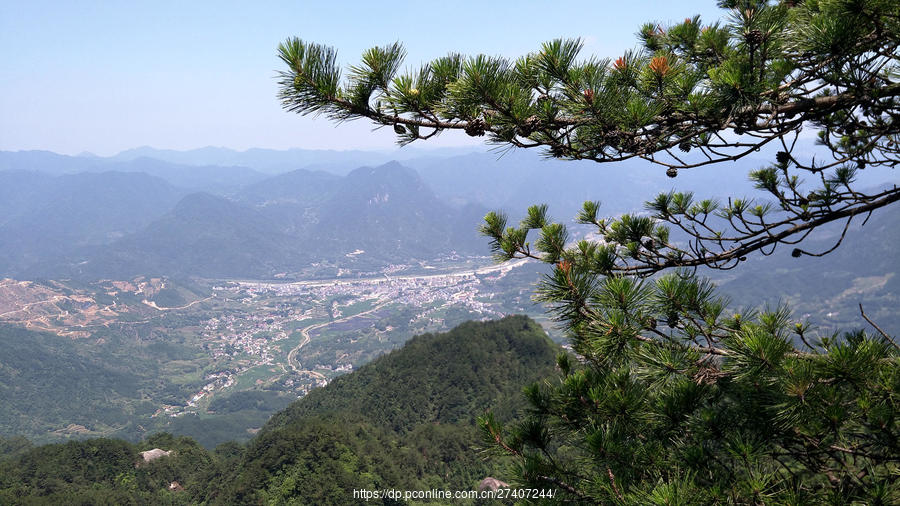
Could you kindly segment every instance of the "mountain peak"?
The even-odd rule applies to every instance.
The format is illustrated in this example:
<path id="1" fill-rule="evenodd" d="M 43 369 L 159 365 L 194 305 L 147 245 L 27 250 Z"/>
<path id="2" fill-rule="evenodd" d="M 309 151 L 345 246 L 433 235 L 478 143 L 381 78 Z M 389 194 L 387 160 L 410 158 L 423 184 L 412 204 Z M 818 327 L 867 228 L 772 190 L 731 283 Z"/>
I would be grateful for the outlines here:
<path id="1" fill-rule="evenodd" d="M 397 170 L 410 171 L 410 169 L 403 165 L 397 160 L 391 160 L 391 161 L 375 167 L 375 170 Z"/>
<path id="2" fill-rule="evenodd" d="M 379 177 L 390 176 L 404 176 L 414 180 L 420 180 L 419 174 L 414 170 L 401 164 L 400 162 L 393 160 L 381 165 L 373 166 L 367 166 L 361 167 L 350 172 L 347 177 L 350 178 L 371 177 L 375 176 Z"/>

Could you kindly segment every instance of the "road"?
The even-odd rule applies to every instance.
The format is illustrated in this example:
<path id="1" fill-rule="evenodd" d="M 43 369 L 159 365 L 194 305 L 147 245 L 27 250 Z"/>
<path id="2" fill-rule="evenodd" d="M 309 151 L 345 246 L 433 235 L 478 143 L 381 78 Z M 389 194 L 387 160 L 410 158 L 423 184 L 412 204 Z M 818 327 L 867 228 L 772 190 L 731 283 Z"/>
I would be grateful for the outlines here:
<path id="1" fill-rule="evenodd" d="M 303 338 L 299 344 L 288 353 L 288 363 L 293 370 L 298 374 L 302 374 L 306 373 L 321 379 L 327 379 L 323 375 L 315 371 L 301 369 L 301 364 L 296 360 L 296 356 L 302 347 L 309 343 L 311 339 L 310 332 L 336 323 L 340 323 L 345 321 L 372 313 L 388 303 L 384 302 L 375 306 L 370 309 L 360 313 L 346 316 L 336 320 L 309 325 L 300 331 Z"/>
<path id="2" fill-rule="evenodd" d="M 161 307 L 157 305 L 154 301 L 150 301 L 146 299 L 142 299 L 142 303 L 148 306 L 161 311 L 176 310 L 185 309 L 190 307 L 198 303 L 204 302 L 213 298 L 216 295 L 212 295 L 202 299 L 195 300 L 185 305 L 176 307 Z"/>

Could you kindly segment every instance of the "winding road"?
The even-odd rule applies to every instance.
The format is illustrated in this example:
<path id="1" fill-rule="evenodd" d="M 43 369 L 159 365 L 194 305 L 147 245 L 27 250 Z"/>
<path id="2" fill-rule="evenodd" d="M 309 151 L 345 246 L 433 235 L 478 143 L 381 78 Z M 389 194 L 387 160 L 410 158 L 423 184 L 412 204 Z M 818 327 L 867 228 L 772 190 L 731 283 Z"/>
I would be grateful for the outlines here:
<path id="1" fill-rule="evenodd" d="M 377 305 L 366 311 L 359 313 L 343 317 L 339 319 L 331 321 L 313 324 L 301 329 L 301 334 L 303 338 L 299 344 L 288 353 L 288 363 L 293 370 L 299 374 L 308 374 L 322 379 L 326 379 L 324 375 L 315 371 L 301 369 L 301 365 L 295 357 L 302 347 L 309 343 L 311 339 L 310 332 L 336 323 L 339 323 L 372 313 L 387 304 L 386 302 Z"/>

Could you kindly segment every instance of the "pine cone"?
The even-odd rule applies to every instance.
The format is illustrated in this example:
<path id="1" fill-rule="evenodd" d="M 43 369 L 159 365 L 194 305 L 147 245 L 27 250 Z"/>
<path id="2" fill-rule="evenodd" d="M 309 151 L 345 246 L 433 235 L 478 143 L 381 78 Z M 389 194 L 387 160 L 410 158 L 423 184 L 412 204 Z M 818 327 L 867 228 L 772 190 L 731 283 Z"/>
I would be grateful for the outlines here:
<path id="1" fill-rule="evenodd" d="M 776 155 L 776 159 L 779 164 L 785 164 L 789 162 L 791 158 L 789 153 L 788 153 L 784 151 L 779 151 Z"/>
<path id="2" fill-rule="evenodd" d="M 484 136 L 486 128 L 486 124 L 484 120 L 480 118 L 476 118 L 469 121 L 465 128 L 465 132 L 470 136 Z"/>
<path id="3" fill-rule="evenodd" d="M 677 176 L 678 172 L 676 168 L 672 167 L 671 167 L 666 170 L 666 175 L 671 178 L 675 178 Z"/>
<path id="4" fill-rule="evenodd" d="M 690 151 L 691 149 L 691 145 L 689 141 L 682 141 L 678 146 L 678 147 L 681 151 L 686 153 Z"/>
<path id="5" fill-rule="evenodd" d="M 525 120 L 519 127 L 519 132 L 521 136 L 527 137 L 536 130 L 541 129 L 541 120 L 537 116 L 533 115 Z"/>
<path id="6" fill-rule="evenodd" d="M 746 43 L 752 46 L 759 46 L 763 41 L 763 35 L 761 31 L 757 29 L 753 29 L 748 32 L 744 35 Z"/>
<path id="7" fill-rule="evenodd" d="M 791 255 L 792 257 L 797 258 L 801 256 L 802 255 L 802 251 L 800 249 L 796 248 L 794 248 L 791 253 Z"/>

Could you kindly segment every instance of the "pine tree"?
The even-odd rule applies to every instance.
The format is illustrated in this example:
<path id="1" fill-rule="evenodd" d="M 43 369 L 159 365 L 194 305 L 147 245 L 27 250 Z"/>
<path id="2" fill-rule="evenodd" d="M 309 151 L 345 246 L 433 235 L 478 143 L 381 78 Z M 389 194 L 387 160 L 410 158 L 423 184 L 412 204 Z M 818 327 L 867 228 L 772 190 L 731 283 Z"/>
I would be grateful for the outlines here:
<path id="1" fill-rule="evenodd" d="M 887 335 L 869 336 L 862 332 L 812 338 L 808 323 L 792 321 L 787 307 L 746 314 L 728 313 L 728 301 L 716 296 L 712 284 L 678 271 L 651 281 L 619 276 L 601 279 L 563 260 L 547 277 L 538 294 L 567 328 L 577 360 L 566 354 L 558 357 L 559 379 L 526 387 L 531 417 L 508 430 L 488 415 L 481 420 L 487 448 L 520 459 L 523 483 L 538 489 L 555 489 L 560 499 L 606 504 L 849 504 L 896 504 L 900 499 L 900 429 L 897 422 L 900 405 L 900 353 Z"/>
<path id="2" fill-rule="evenodd" d="M 884 332 L 818 336 L 783 307 L 737 315 L 709 282 L 680 267 L 734 268 L 752 252 L 770 253 L 779 244 L 791 244 L 793 256 L 825 254 L 795 247 L 816 228 L 835 221 L 845 224 L 900 199 L 896 185 L 863 192 L 854 182 L 859 172 L 873 166 L 895 167 L 900 156 L 900 55 L 900 3 L 896 0 L 723 0 L 728 21 L 706 25 L 696 16 L 670 27 L 647 23 L 638 33 L 644 49 L 612 59 L 580 58 L 580 40 L 556 40 L 519 59 L 451 54 L 408 74 L 398 74 L 405 53 L 400 43 L 368 50 L 343 80 L 334 49 L 293 38 L 282 44 L 281 100 L 289 112 L 323 114 L 336 121 L 365 118 L 394 129 L 401 145 L 456 129 L 504 147 L 539 148 L 553 158 L 610 162 L 639 158 L 660 166 L 670 177 L 697 167 L 741 159 L 763 147 L 778 146 L 772 163 L 749 173 L 764 198 L 697 201 L 691 193 L 666 193 L 646 203 L 651 215 L 601 219 L 599 202 L 586 202 L 577 221 L 595 226 L 604 241 L 569 241 L 566 227 L 548 219 L 546 206 L 533 206 L 519 226 L 510 226 L 502 213 L 489 213 L 482 228 L 499 260 L 528 256 L 552 264 L 537 293 L 568 333 L 575 356 L 559 356 L 560 378 L 526 388 L 531 417 L 509 428 L 487 415 L 481 421 L 488 449 L 519 459 L 522 484 L 557 491 L 554 499 L 610 504 L 780 503 L 900 503 L 900 355 L 898 345 Z M 794 148 L 802 130 L 815 130 L 830 159 L 805 158 Z M 690 236 L 687 245 L 670 239 L 673 231 Z"/>
<path id="3" fill-rule="evenodd" d="M 668 28 L 648 23 L 638 31 L 644 49 L 612 59 L 578 59 L 582 44 L 577 40 L 553 40 L 538 51 L 513 60 L 500 57 L 448 55 L 407 74 L 398 73 L 406 53 L 400 43 L 369 49 L 343 80 L 335 49 L 292 37 L 279 46 L 279 55 L 287 67 L 280 79 L 280 99 L 288 112 L 323 114 L 336 121 L 364 118 L 394 129 L 401 144 L 430 138 L 446 130 L 461 130 L 502 147 L 542 148 L 548 157 L 609 162 L 638 158 L 661 166 L 671 178 L 685 170 L 742 158 L 762 148 L 778 146 L 772 163 L 749 174 L 764 196 L 759 199 L 695 200 L 690 193 L 662 194 L 647 203 L 652 219 L 599 220 L 597 203 L 586 204 L 583 220 L 596 225 L 609 246 L 600 250 L 597 266 L 607 271 L 646 275 L 671 267 L 708 266 L 728 270 L 757 250 L 768 254 L 779 244 L 795 245 L 817 227 L 837 221 L 849 222 L 900 199 L 896 185 L 865 192 L 854 184 L 859 171 L 875 166 L 895 166 L 900 156 L 898 49 L 900 42 L 900 3 L 896 0 L 842 0 L 794 1 L 728 0 L 719 3 L 730 12 L 726 23 L 705 24 L 696 16 Z M 500 253 L 508 257 L 533 255 L 521 230 L 506 229 L 504 216 L 494 213 L 487 221 Z M 830 159 L 805 158 L 794 150 L 802 130 L 815 130 Z M 670 240 L 670 227 L 692 237 L 687 246 Z M 563 227 L 555 226 L 544 242 L 558 244 Z M 823 254 L 792 246 L 793 256 Z"/>

